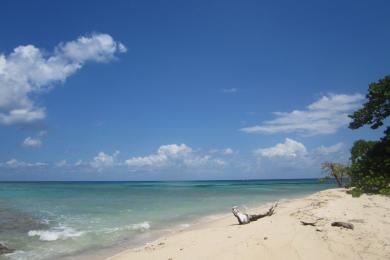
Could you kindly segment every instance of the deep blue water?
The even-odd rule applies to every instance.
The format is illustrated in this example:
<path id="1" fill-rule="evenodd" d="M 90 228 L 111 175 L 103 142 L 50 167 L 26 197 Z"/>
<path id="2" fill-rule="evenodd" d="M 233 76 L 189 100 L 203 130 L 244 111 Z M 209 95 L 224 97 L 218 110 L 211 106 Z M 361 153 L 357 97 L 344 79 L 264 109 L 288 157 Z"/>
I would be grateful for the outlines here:
<path id="1" fill-rule="evenodd" d="M 179 227 L 186 227 L 195 220 L 209 215 L 230 212 L 231 206 L 251 207 L 278 200 L 302 196 L 321 190 L 333 187 L 333 183 L 321 183 L 316 179 L 306 179 L 302 180 L 261 180 L 239 181 L 131 182 L 0 182 L 0 241 L 17 250 L 14 254 L 2 258 L 9 259 L 52 259 L 67 255 L 80 253 L 97 248 L 114 246 L 120 243 L 126 243 L 130 245 L 141 238 L 147 239 L 149 234 L 160 232 Z"/>

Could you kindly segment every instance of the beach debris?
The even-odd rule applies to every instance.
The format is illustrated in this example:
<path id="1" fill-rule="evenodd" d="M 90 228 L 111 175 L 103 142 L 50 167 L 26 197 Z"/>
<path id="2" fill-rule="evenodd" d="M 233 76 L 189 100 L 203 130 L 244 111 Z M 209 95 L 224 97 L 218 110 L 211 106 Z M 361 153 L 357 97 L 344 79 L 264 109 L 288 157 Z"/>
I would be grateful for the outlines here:
<path id="1" fill-rule="evenodd" d="M 273 215 L 275 212 L 275 208 L 277 207 L 278 203 L 275 203 L 269 208 L 267 212 L 260 214 L 248 214 L 240 212 L 240 211 L 237 206 L 235 206 L 232 208 L 232 212 L 233 214 L 237 219 L 240 225 L 245 224 L 247 224 L 253 221 L 255 221 L 261 218 L 262 218 Z"/>
<path id="2" fill-rule="evenodd" d="M 6 246 L 5 244 L 1 243 L 0 244 L 0 255 L 5 254 L 11 253 L 15 251 L 14 250 Z"/>
<path id="3" fill-rule="evenodd" d="M 267 240 L 268 238 L 269 237 L 264 237 L 264 240 Z"/>
<path id="4" fill-rule="evenodd" d="M 337 221 L 338 222 L 332 222 L 331 225 L 332 226 L 340 227 L 348 229 L 354 229 L 354 225 L 350 223 Z"/>
<path id="5" fill-rule="evenodd" d="M 322 232 L 324 230 L 321 228 L 316 228 L 317 233 L 318 232 Z"/>
<path id="6" fill-rule="evenodd" d="M 316 226 L 317 221 L 313 222 L 303 221 L 301 219 L 300 223 L 301 221 L 301 224 L 305 226 L 308 225 L 312 226 Z"/>

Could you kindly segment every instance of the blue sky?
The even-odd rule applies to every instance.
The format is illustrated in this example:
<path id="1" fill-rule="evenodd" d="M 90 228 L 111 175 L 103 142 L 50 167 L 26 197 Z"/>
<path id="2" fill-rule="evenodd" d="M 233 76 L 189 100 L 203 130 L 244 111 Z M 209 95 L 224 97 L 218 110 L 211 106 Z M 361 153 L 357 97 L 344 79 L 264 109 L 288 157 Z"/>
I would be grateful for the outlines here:
<path id="1" fill-rule="evenodd" d="M 321 176 L 320 163 L 325 160 L 347 162 L 349 149 L 355 139 L 379 139 L 384 129 L 374 131 L 367 128 L 352 131 L 347 128 L 349 114 L 362 104 L 369 83 L 380 79 L 390 72 L 390 22 L 388 1 L 301 1 L 297 4 L 290 1 L 117 1 L 111 3 L 100 1 L 2 1 L 0 5 L 0 155 L 0 180 L 141 180 L 186 179 L 300 178 Z"/>

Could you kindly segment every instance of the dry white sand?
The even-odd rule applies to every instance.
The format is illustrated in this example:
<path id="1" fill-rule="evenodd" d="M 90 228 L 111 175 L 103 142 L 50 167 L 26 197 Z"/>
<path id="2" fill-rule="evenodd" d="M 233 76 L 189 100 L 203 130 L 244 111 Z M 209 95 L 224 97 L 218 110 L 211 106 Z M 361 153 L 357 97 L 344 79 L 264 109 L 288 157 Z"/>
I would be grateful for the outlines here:
<path id="1" fill-rule="evenodd" d="M 140 248 L 129 249 L 107 259 L 111 260 L 138 259 L 173 259 L 227 259 L 314 259 L 318 260 L 325 259 L 390 259 L 390 198 L 377 195 L 364 195 L 359 198 L 353 198 L 342 189 L 332 189 L 316 193 L 307 197 L 290 201 L 279 203 L 275 215 L 261 219 L 246 225 L 239 225 L 232 214 L 159 239 Z M 333 221 L 351 222 L 354 226 L 353 230 L 330 226 Z M 316 222 L 316 226 L 303 226 L 300 221 Z M 263 212 L 268 208 L 255 209 L 251 212 Z"/>

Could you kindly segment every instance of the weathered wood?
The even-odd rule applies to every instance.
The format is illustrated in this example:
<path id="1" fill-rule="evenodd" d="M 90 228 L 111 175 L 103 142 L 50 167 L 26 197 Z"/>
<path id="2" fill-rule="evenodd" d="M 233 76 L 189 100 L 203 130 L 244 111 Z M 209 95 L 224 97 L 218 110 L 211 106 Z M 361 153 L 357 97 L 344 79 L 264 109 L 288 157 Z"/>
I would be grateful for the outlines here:
<path id="1" fill-rule="evenodd" d="M 248 215 L 249 221 L 252 222 L 250 221 L 255 221 L 261 218 L 262 218 L 273 215 L 275 212 L 275 208 L 276 208 L 278 204 L 276 202 L 274 205 L 270 207 L 268 211 L 262 214 L 260 214 Z"/>
<path id="2" fill-rule="evenodd" d="M 348 229 L 354 229 L 354 225 L 350 223 L 345 222 L 341 222 L 337 221 L 338 222 L 333 222 L 332 221 L 331 226 L 342 227 Z"/>
<path id="3" fill-rule="evenodd" d="M 275 208 L 277 207 L 278 203 L 276 203 L 270 207 L 267 212 L 260 214 L 245 214 L 240 212 L 238 208 L 236 206 L 232 208 L 232 211 L 234 215 L 237 219 L 240 225 L 241 224 L 247 224 L 253 221 L 255 221 L 261 218 L 262 218 L 273 215 L 275 212 Z"/>
<path id="4" fill-rule="evenodd" d="M 312 226 L 316 226 L 316 222 L 311 222 L 301 221 L 301 224 L 305 226 L 308 225 Z"/>

